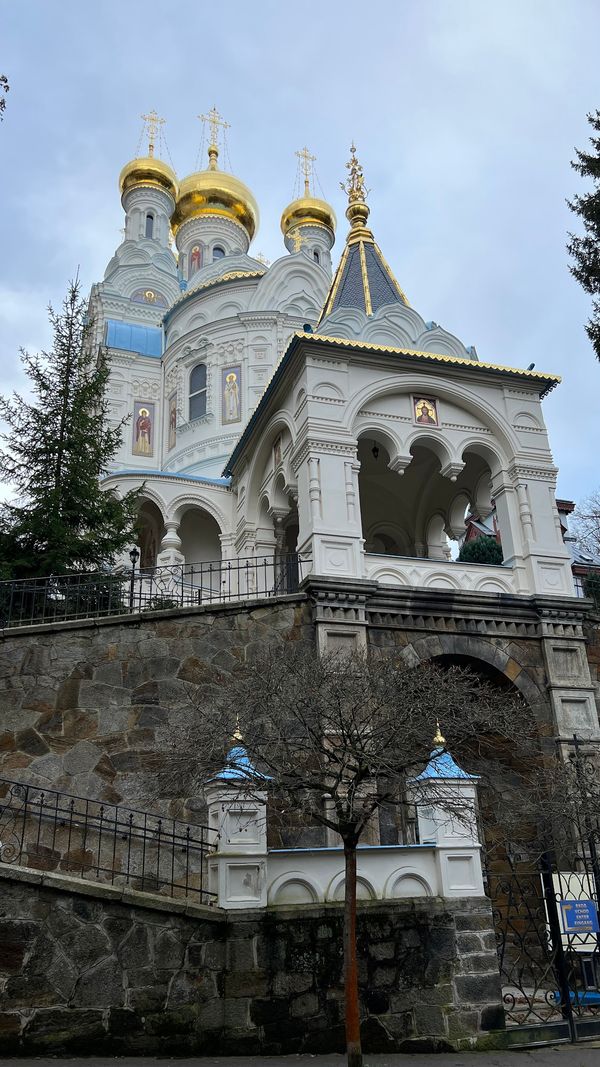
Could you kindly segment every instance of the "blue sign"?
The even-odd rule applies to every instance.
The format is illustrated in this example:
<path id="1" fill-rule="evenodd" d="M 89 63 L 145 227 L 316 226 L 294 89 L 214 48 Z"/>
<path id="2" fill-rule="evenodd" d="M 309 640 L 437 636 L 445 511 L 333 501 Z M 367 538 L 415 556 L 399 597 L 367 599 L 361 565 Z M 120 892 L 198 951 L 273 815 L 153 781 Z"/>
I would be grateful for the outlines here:
<path id="1" fill-rule="evenodd" d="M 594 901 L 586 899 L 580 900 L 561 900 L 560 904 L 564 933 L 596 933 L 600 932 L 597 909 Z"/>

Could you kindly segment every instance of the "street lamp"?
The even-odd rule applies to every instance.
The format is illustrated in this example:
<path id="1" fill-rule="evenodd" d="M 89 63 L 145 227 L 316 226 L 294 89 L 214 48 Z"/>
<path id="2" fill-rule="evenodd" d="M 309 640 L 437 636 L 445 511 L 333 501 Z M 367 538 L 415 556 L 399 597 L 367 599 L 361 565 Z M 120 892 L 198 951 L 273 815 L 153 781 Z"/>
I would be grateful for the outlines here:
<path id="1" fill-rule="evenodd" d="M 136 565 L 140 557 L 140 553 L 137 547 L 135 546 L 128 552 L 132 565 L 130 581 L 130 612 L 133 612 L 134 590 Z"/>

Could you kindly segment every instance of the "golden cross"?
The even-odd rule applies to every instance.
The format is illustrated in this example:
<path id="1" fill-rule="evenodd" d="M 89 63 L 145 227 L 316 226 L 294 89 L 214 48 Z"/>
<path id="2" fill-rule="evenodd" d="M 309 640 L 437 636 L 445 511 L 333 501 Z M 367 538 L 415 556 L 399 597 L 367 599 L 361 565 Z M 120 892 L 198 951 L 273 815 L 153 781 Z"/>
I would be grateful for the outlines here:
<path id="1" fill-rule="evenodd" d="M 156 138 L 161 126 L 165 124 L 165 119 L 158 116 L 157 112 L 154 110 L 147 115 L 141 116 L 146 125 L 149 144 L 148 147 L 148 154 L 151 158 L 154 154 Z"/>
<path id="2" fill-rule="evenodd" d="M 219 127 L 223 127 L 223 130 L 230 128 L 230 124 L 226 122 L 218 112 L 215 106 L 209 111 L 208 115 L 199 115 L 198 118 L 204 123 L 208 123 L 210 127 L 210 134 L 211 144 L 217 146 L 218 144 L 218 135 Z"/>
<path id="3" fill-rule="evenodd" d="M 306 146 L 301 150 L 295 152 L 300 161 L 300 168 L 304 178 L 304 194 L 306 197 L 310 196 L 310 182 L 313 172 L 313 167 L 312 165 L 317 158 L 311 154 Z"/>
<path id="4" fill-rule="evenodd" d="M 294 247 L 294 252 L 296 253 L 300 251 L 302 246 L 306 243 L 306 239 L 302 235 L 299 227 L 295 228 L 289 235 L 289 236 L 293 243 Z"/>

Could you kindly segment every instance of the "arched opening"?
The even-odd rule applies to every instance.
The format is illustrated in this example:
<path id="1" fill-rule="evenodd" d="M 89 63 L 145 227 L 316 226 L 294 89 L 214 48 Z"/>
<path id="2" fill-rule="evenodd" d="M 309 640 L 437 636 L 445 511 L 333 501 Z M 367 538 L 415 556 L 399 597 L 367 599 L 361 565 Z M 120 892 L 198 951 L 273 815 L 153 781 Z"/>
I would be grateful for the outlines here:
<path id="1" fill-rule="evenodd" d="M 148 212 L 145 217 L 145 238 L 152 239 L 154 235 L 154 216 L 152 212 Z"/>
<path id="2" fill-rule="evenodd" d="M 220 529 L 215 519 L 202 508 L 192 506 L 184 512 L 179 525 L 179 536 L 181 543 L 181 551 L 185 559 L 184 574 L 184 581 L 195 590 L 198 601 L 218 596 L 221 588 L 221 554 Z"/>
<path id="3" fill-rule="evenodd" d="M 163 517 L 157 505 L 152 500 L 143 500 L 138 511 L 138 543 L 140 551 L 140 558 L 139 565 L 141 569 L 149 569 L 157 566 L 157 557 L 165 530 Z"/>
<path id="4" fill-rule="evenodd" d="M 187 565 L 218 561 L 221 559 L 220 531 L 217 523 L 211 515 L 200 507 L 191 507 L 183 514 L 179 528 L 179 535 L 182 545 L 182 551 Z"/>
<path id="5" fill-rule="evenodd" d="M 320 254 L 319 250 L 315 249 L 313 251 L 313 258 L 315 262 L 315 263 L 320 264 Z"/>
<path id="6" fill-rule="evenodd" d="M 466 451 L 463 457 L 464 467 L 456 463 L 450 475 L 441 475 L 442 460 L 429 441 L 418 439 L 411 448 L 412 459 L 402 474 L 390 468 L 390 445 L 383 437 L 364 436 L 358 440 L 358 458 L 360 463 L 359 488 L 363 536 L 365 540 L 365 551 L 370 554 L 403 556 L 448 562 L 456 558 L 467 531 L 466 517 L 476 509 L 479 516 L 489 516 L 492 509 L 490 493 L 491 471 L 485 459 L 475 452 Z"/>
<path id="7" fill-rule="evenodd" d="M 225 257 L 225 249 L 220 246 L 214 246 L 212 256 L 213 262 L 220 259 Z"/>

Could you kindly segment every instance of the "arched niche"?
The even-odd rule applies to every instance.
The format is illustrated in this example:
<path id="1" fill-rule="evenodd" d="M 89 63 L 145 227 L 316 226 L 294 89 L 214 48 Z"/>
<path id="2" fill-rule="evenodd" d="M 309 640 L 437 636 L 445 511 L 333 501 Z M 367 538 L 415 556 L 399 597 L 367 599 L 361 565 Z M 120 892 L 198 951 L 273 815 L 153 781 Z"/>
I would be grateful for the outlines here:
<path id="1" fill-rule="evenodd" d="M 192 565 L 212 563 L 218 563 L 221 559 L 220 529 L 216 521 L 207 511 L 200 507 L 190 506 L 182 513 L 179 525 L 179 534 L 186 565 Z"/>
<path id="2" fill-rule="evenodd" d="M 138 535 L 138 542 L 140 553 L 139 565 L 142 570 L 156 567 L 157 557 L 165 530 L 162 512 L 155 502 L 149 499 L 143 499 L 140 504 L 137 517 Z"/>
<path id="3" fill-rule="evenodd" d="M 356 882 L 356 892 L 357 900 L 371 900 L 376 899 L 377 894 L 371 882 L 363 875 L 357 873 Z M 345 878 L 343 874 L 339 874 L 333 878 L 327 892 L 327 899 L 330 901 L 343 901 L 345 893 Z"/>

